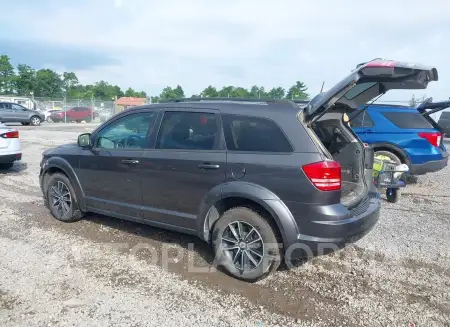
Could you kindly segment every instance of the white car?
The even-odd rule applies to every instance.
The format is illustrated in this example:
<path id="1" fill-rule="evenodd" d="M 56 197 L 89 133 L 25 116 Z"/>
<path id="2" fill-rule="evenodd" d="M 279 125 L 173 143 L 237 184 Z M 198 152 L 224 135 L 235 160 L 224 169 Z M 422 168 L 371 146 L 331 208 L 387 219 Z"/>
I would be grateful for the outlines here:
<path id="1" fill-rule="evenodd" d="M 2 124 L 0 124 L 0 169 L 8 169 L 12 167 L 14 162 L 21 160 L 22 156 L 21 147 L 18 130 L 9 127 Z"/>

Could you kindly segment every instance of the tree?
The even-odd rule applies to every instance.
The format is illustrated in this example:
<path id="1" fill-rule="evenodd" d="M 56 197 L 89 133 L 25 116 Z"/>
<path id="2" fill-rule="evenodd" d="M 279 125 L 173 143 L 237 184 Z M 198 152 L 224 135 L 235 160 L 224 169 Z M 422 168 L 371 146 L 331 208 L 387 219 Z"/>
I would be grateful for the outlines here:
<path id="1" fill-rule="evenodd" d="M 79 82 L 77 77 L 75 73 L 71 72 L 64 72 L 63 75 L 63 89 L 65 93 L 66 97 L 72 97 L 73 93 L 73 88 L 77 86 Z"/>
<path id="2" fill-rule="evenodd" d="M 259 87 L 256 85 L 254 85 L 250 90 L 249 94 L 251 98 L 266 98 L 269 96 L 267 92 L 265 92 L 265 88 L 263 86 Z"/>
<path id="3" fill-rule="evenodd" d="M 281 99 L 285 97 L 285 89 L 281 87 L 273 87 L 269 92 L 269 97 L 273 99 Z"/>
<path id="4" fill-rule="evenodd" d="M 286 98 L 289 99 L 307 99 L 309 96 L 307 92 L 306 94 L 307 89 L 306 85 L 303 82 L 297 81 L 288 91 L 286 95 Z"/>
<path id="5" fill-rule="evenodd" d="M 34 93 L 37 85 L 36 74 L 35 70 L 30 67 L 30 66 L 22 64 L 17 65 L 17 75 L 15 79 L 15 90 L 18 95 L 29 95 L 33 92 Z"/>
<path id="6" fill-rule="evenodd" d="M 202 97 L 218 97 L 219 95 L 219 94 L 216 88 L 210 85 L 202 91 L 201 94 Z"/>
<path id="7" fill-rule="evenodd" d="M 62 97 L 62 92 L 63 82 L 60 75 L 52 70 L 48 69 L 42 69 L 36 72 L 36 83 L 35 96 L 42 97 L 51 97 L 58 98 Z"/>
<path id="8" fill-rule="evenodd" d="M 180 85 L 177 85 L 177 87 L 173 89 L 169 86 L 165 87 L 162 91 L 159 97 L 161 99 L 171 99 L 184 98 L 185 96 L 184 91 Z"/>
<path id="9" fill-rule="evenodd" d="M 0 55 L 0 94 L 9 94 L 13 93 L 14 89 L 14 83 L 15 75 L 14 68 L 10 62 L 10 58 L 6 55 Z"/>

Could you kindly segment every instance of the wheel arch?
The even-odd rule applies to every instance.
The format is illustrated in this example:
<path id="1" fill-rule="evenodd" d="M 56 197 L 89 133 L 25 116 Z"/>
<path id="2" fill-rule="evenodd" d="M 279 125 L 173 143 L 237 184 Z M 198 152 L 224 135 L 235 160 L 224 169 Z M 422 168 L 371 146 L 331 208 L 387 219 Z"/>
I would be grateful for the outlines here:
<path id="1" fill-rule="evenodd" d="M 290 211 L 282 201 L 272 192 L 258 185 L 250 183 L 237 181 L 224 184 L 216 187 L 209 192 L 200 206 L 197 224 L 200 239 L 210 242 L 212 230 L 215 224 L 223 213 L 231 208 L 241 206 L 249 206 L 255 209 L 259 213 L 267 218 L 277 229 L 275 232 L 279 235 L 283 243 L 286 248 L 296 241 L 299 232 L 297 224 Z"/>
<path id="2" fill-rule="evenodd" d="M 372 143 L 371 145 L 374 150 L 374 152 L 379 151 L 388 151 L 393 153 L 399 157 L 402 162 L 406 164 L 410 167 L 411 167 L 411 160 L 408 154 L 405 150 L 394 144 L 387 142 L 375 142 L 377 143 Z"/>
<path id="3" fill-rule="evenodd" d="M 61 173 L 67 176 L 67 177 L 71 183 L 74 190 L 75 191 L 78 204 L 81 210 L 86 210 L 86 204 L 83 190 L 76 174 L 69 162 L 63 158 L 59 157 L 52 157 L 47 160 L 44 165 L 42 174 L 43 178 L 43 187 L 45 191 L 46 187 L 45 184 L 49 176 L 55 173 Z M 44 190 L 44 197 L 46 194 Z"/>

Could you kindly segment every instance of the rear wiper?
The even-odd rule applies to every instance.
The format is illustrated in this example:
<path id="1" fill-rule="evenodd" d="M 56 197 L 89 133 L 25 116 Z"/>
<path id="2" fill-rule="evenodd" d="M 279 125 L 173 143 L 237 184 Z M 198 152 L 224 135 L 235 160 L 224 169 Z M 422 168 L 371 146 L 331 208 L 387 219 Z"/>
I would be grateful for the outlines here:
<path id="1" fill-rule="evenodd" d="M 385 94 L 383 93 L 382 93 L 376 97 L 370 102 L 365 105 L 362 109 L 358 110 L 356 110 L 356 113 L 350 117 L 349 118 L 348 123 L 352 121 L 355 118 L 365 111 L 371 105 Z"/>

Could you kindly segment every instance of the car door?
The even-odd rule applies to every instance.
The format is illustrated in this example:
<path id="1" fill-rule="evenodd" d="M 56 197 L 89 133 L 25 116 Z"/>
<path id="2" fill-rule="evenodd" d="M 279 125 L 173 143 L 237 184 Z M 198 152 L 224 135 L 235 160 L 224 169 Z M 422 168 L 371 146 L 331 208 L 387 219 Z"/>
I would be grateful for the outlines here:
<path id="1" fill-rule="evenodd" d="M 15 122 L 24 122 L 29 121 L 30 111 L 24 107 L 20 105 L 16 104 L 11 104 L 12 114 L 13 118 Z"/>
<path id="2" fill-rule="evenodd" d="M 220 147 L 222 135 L 219 115 L 217 111 L 207 110 L 196 111 L 177 108 L 164 111 L 157 136 L 155 132 L 155 145 L 154 149 L 146 151 L 143 157 L 141 168 L 142 188 L 144 210 L 143 214 L 145 219 L 159 223 L 166 227 L 175 226 L 187 232 L 196 230 L 196 220 L 198 211 L 206 195 L 215 187 L 223 183 L 225 176 L 226 152 Z"/>
<path id="3" fill-rule="evenodd" d="M 140 218 L 142 201 L 141 188 L 141 161 L 144 153 L 148 147 L 148 137 L 159 112 L 153 111 L 142 111 L 136 112 L 124 113 L 92 134 L 92 149 L 83 149 L 80 159 L 78 175 L 86 197 L 88 209 L 95 212 L 109 215 L 136 218 Z"/>

